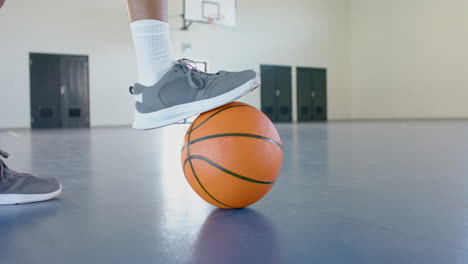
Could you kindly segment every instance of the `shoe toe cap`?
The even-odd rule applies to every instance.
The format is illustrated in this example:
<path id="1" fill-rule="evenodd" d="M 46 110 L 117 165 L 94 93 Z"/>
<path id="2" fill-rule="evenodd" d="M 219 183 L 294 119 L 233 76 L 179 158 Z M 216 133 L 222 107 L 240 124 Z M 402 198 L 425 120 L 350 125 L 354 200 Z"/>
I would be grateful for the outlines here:
<path id="1" fill-rule="evenodd" d="M 220 72 L 220 75 L 224 77 L 226 77 L 230 79 L 235 79 L 241 81 L 245 81 L 243 82 L 256 78 L 257 74 L 254 70 L 243 70 L 245 71 L 235 72 L 226 72 L 224 71 Z"/>
<path id="2" fill-rule="evenodd" d="M 237 80 L 235 82 L 236 86 L 239 86 L 257 78 L 257 74 L 255 71 L 251 70 L 246 70 L 234 74 L 233 79 Z"/>
<path id="3" fill-rule="evenodd" d="M 246 70 L 246 71 L 226 73 L 216 82 L 216 86 L 212 95 L 216 96 L 233 90 L 240 87 L 241 86 L 252 80 L 256 80 L 257 79 L 257 75 L 255 71 L 251 70 Z M 255 85 L 254 83 L 253 86 Z"/>
<path id="4" fill-rule="evenodd" d="M 41 178 L 30 175 L 28 175 L 24 181 L 24 183 L 18 188 L 17 193 L 28 194 L 41 194 L 52 193 L 60 190 L 61 189 L 61 185 L 59 181 L 57 179 L 53 178 Z"/>
<path id="5" fill-rule="evenodd" d="M 242 77 L 247 79 L 248 80 L 255 79 L 257 75 L 257 73 L 253 70 L 246 70 L 238 73 L 241 75 L 242 75 Z"/>

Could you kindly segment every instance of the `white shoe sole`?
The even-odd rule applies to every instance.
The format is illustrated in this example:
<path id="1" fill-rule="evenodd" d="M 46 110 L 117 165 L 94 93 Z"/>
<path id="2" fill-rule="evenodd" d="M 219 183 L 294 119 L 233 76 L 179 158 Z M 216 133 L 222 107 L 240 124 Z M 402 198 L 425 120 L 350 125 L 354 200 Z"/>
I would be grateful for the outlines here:
<path id="1" fill-rule="evenodd" d="M 50 200 L 56 197 L 61 194 L 62 190 L 62 186 L 60 184 L 60 189 L 54 192 L 45 194 L 0 194 L 0 205 L 8 205 L 21 204 L 39 202 Z"/>
<path id="2" fill-rule="evenodd" d="M 142 130 L 153 129 L 163 127 L 180 121 L 216 108 L 229 103 L 245 95 L 260 86 L 260 81 L 256 78 L 251 80 L 239 87 L 219 96 L 204 100 L 197 101 L 190 103 L 178 105 L 154 112 L 145 114 L 135 111 L 135 117 L 133 125 L 133 128 Z"/>

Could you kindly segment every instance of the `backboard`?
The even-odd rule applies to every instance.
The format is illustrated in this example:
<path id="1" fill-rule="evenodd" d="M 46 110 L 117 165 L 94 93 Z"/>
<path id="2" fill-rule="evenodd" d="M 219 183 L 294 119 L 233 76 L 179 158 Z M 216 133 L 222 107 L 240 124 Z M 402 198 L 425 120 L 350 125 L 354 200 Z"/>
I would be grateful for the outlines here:
<path id="1" fill-rule="evenodd" d="M 188 29 L 188 27 L 192 22 L 201 23 L 215 24 L 223 26 L 228 26 L 232 27 L 236 25 L 236 0 L 183 0 L 184 2 L 183 19 L 184 17 L 184 29 Z"/>

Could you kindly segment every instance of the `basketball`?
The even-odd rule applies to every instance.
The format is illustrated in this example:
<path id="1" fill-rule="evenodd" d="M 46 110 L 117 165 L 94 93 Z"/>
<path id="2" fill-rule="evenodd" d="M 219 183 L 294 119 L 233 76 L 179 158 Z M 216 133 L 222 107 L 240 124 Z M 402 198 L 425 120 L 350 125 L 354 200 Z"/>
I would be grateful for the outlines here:
<path id="1" fill-rule="evenodd" d="M 233 209 L 246 207 L 256 202 L 266 195 L 273 186 L 280 172 L 283 158 L 283 151 L 280 137 L 274 125 L 262 112 L 247 104 L 234 102 L 202 114 L 193 122 L 186 133 L 182 150 L 182 165 L 185 176 L 189 184 L 198 195 L 207 202 L 220 208 Z"/>

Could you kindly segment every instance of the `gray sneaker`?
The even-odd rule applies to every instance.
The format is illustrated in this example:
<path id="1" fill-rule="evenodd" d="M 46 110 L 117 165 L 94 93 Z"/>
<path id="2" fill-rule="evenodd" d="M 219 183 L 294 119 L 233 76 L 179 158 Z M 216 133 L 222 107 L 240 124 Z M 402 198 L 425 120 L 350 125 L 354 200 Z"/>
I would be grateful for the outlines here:
<path id="1" fill-rule="evenodd" d="M 44 201 L 52 199 L 58 196 L 61 192 L 61 184 L 56 179 L 50 178 L 39 178 L 29 174 L 19 173 L 14 171 L 7 167 L 1 157 L 8 158 L 9 154 L 0 150 L 0 205 L 20 204 L 27 203 Z"/>
<path id="2" fill-rule="evenodd" d="M 213 109 L 231 102 L 260 86 L 260 81 L 256 72 L 252 70 L 248 70 L 240 72 L 228 72 L 222 71 L 217 73 L 211 74 L 206 73 L 199 70 L 193 65 L 193 61 L 183 59 L 176 62 L 172 69 L 167 73 L 163 77 L 160 81 L 151 87 L 147 87 L 137 83 L 132 87 L 130 87 L 130 94 L 139 95 L 140 101 L 136 102 L 135 120 L 132 126 L 137 129 L 152 129 L 165 126 Z"/>

